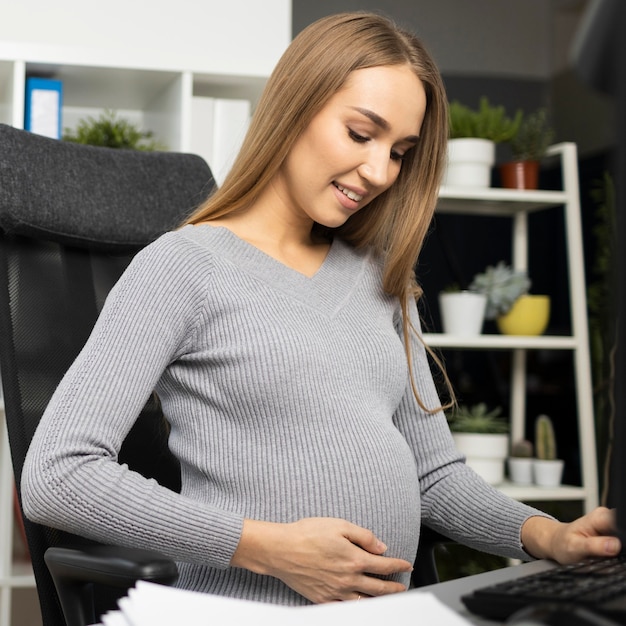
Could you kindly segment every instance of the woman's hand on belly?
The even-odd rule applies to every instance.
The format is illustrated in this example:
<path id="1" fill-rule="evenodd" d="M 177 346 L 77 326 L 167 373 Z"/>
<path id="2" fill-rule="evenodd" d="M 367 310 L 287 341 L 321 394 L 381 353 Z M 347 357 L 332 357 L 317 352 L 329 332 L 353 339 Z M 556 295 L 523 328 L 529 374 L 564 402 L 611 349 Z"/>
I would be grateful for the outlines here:
<path id="1" fill-rule="evenodd" d="M 256 573 L 274 576 L 314 603 L 344 600 L 354 600 L 369 596 L 376 596 L 405 591 L 405 586 L 394 581 L 382 580 L 373 576 L 385 576 L 412 571 L 412 564 L 404 560 L 383 556 L 387 548 L 372 532 L 344 520 L 332 518 L 306 518 L 293 523 L 284 524 L 250 520 L 245 520 L 239 545 L 231 561 L 231 566 L 246 568 Z"/>

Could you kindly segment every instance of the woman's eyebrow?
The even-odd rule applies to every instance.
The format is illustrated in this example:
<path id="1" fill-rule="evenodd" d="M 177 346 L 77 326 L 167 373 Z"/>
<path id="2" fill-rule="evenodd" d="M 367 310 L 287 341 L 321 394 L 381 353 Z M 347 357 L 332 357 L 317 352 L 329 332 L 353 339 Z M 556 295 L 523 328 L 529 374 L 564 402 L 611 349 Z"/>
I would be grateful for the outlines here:
<path id="1" fill-rule="evenodd" d="M 375 112 L 365 108 L 357 107 L 350 107 L 354 110 L 360 113 L 369 119 L 375 124 L 384 130 L 389 131 L 391 127 L 389 122 Z M 411 135 L 404 138 L 404 142 L 405 141 L 412 143 L 418 143 L 420 137 L 416 135 Z"/>

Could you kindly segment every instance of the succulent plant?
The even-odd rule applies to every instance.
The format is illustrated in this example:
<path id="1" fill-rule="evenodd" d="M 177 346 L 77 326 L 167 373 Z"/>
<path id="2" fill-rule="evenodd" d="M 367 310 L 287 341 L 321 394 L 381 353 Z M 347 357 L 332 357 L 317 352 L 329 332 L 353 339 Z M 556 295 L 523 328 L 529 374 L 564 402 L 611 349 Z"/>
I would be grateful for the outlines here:
<path id="1" fill-rule="evenodd" d="M 488 266 L 484 273 L 477 274 L 469 286 L 469 290 L 478 293 L 484 293 L 487 297 L 487 303 L 485 313 L 485 319 L 493 319 L 508 312 L 516 300 L 522 295 L 528 292 L 531 282 L 526 273 L 522 271 L 515 270 L 510 266 L 501 261 L 495 266 Z"/>
<path id="2" fill-rule="evenodd" d="M 485 403 L 479 403 L 471 406 L 460 405 L 451 411 L 448 416 L 449 425 L 452 432 L 503 434 L 509 432 L 509 421 L 499 416 L 501 412 L 500 406 L 490 411 Z"/>
<path id="3" fill-rule="evenodd" d="M 520 458 L 533 458 L 534 448 L 532 442 L 525 440 L 518 440 L 512 444 L 511 449 L 511 457 Z"/>
<path id="4" fill-rule="evenodd" d="M 487 139 L 499 143 L 509 141 L 517 134 L 523 115 L 522 111 L 518 110 L 513 118 L 507 116 L 504 106 L 492 106 L 486 97 L 481 97 L 477 111 L 455 100 L 450 103 L 449 108 L 450 130 L 450 138 L 458 138 L 469 137 Z"/>
<path id="5" fill-rule="evenodd" d="M 537 417 L 535 424 L 535 438 L 536 458 L 543 460 L 555 460 L 557 457 L 556 443 L 554 430 L 552 420 L 546 415 L 541 415 Z"/>

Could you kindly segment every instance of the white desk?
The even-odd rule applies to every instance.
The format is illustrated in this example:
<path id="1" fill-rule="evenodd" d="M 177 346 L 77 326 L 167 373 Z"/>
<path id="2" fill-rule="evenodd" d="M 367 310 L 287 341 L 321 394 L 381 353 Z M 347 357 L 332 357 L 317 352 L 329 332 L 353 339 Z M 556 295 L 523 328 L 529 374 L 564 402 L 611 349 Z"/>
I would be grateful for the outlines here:
<path id="1" fill-rule="evenodd" d="M 491 626 L 501 623 L 480 618 L 470 613 L 460 600 L 461 596 L 466 594 L 478 588 L 513 579 L 521 576 L 551 569 L 555 565 L 551 561 L 541 560 L 501 569 L 438 584 L 423 587 L 419 590 L 427 591 L 435 595 L 438 599 L 477 626 Z"/>

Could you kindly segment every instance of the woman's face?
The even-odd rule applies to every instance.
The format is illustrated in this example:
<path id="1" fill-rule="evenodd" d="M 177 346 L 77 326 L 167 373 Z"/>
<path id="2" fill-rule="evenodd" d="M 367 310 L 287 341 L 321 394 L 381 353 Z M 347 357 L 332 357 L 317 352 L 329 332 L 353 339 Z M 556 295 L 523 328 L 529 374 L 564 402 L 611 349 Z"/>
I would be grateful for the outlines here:
<path id="1" fill-rule="evenodd" d="M 426 95 L 421 82 L 407 65 L 373 67 L 354 71 L 342 89 L 336 93 L 316 115 L 294 145 L 277 176 L 274 188 L 286 210 L 292 211 L 300 218 L 317 222 L 328 227 L 337 227 L 391 186 L 399 174 L 403 156 L 417 143 L 426 107 Z"/>

